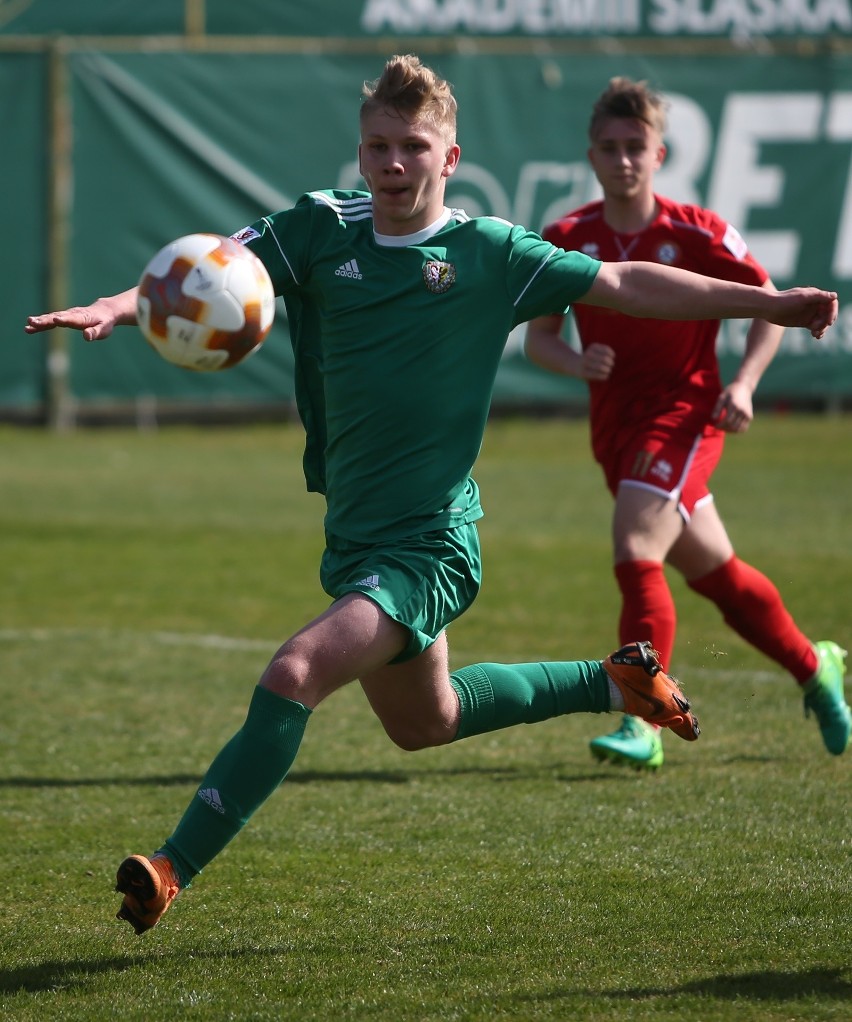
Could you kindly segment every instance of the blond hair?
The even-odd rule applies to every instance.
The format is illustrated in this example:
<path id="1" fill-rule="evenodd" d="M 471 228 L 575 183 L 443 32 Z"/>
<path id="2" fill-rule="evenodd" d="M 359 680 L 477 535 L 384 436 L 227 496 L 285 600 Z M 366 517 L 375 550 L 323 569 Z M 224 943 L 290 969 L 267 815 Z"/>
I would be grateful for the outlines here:
<path id="1" fill-rule="evenodd" d="M 450 84 L 421 62 L 417 55 L 394 55 L 387 62 L 381 76 L 372 82 L 365 82 L 362 91 L 363 99 L 360 114 L 362 123 L 366 116 L 379 110 L 389 111 L 410 122 L 425 122 L 439 131 L 449 145 L 455 144 L 457 104 Z"/>
<path id="2" fill-rule="evenodd" d="M 663 136 L 666 129 L 666 115 L 667 103 L 661 94 L 651 89 L 646 81 L 637 82 L 625 77 L 614 77 L 594 105 L 589 126 L 589 137 L 594 140 L 604 121 L 614 118 L 639 120 Z"/>

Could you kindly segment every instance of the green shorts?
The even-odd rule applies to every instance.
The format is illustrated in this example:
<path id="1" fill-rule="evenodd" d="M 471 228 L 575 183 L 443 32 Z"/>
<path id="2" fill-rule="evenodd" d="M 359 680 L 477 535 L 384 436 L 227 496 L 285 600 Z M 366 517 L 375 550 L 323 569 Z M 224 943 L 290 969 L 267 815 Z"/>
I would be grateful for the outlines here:
<path id="1" fill-rule="evenodd" d="M 478 532 L 474 522 L 448 529 L 390 541 L 386 544 L 357 544 L 328 535 L 320 569 L 320 578 L 323 589 L 335 600 L 350 592 L 359 592 L 376 602 L 387 615 L 407 628 L 410 634 L 409 644 L 393 662 L 399 663 L 413 658 L 432 645 L 451 622 L 462 614 L 475 600 L 481 584 L 481 562 Z"/>

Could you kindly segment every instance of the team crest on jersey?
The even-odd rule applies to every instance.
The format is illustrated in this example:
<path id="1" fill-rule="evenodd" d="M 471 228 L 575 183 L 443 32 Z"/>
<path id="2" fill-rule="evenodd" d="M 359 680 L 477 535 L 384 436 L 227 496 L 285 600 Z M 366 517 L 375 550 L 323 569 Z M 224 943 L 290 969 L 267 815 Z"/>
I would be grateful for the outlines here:
<path id="1" fill-rule="evenodd" d="M 435 294 L 441 294 L 446 292 L 456 280 L 456 267 L 451 263 L 435 260 L 428 260 L 423 267 L 423 276 L 428 290 Z"/>
<path id="2" fill-rule="evenodd" d="M 594 259 L 600 259 L 600 250 L 599 245 L 595 242 L 586 242 L 581 248 L 582 253 Z"/>
<path id="3" fill-rule="evenodd" d="M 678 246 L 671 242 L 665 242 L 658 247 L 656 255 L 659 262 L 664 264 L 671 265 L 675 263 L 679 254 L 679 250 Z"/>

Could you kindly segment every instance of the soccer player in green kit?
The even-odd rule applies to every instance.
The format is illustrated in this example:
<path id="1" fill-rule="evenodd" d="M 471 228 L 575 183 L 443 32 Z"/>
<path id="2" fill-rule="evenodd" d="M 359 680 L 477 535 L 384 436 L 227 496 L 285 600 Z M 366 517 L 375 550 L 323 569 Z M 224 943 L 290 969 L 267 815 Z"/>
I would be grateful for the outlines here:
<path id="1" fill-rule="evenodd" d="M 287 776 L 314 706 L 355 679 L 393 742 L 410 751 L 567 713 L 625 711 L 669 728 L 687 741 L 698 737 L 698 724 L 676 682 L 664 673 L 649 642 L 635 641 L 602 660 L 510 665 L 483 663 L 449 673 L 446 627 L 472 604 L 480 584 L 480 555 L 475 521 L 483 514 L 470 473 L 481 443 L 497 368 L 507 335 L 519 323 L 582 301 L 634 314 L 679 319 L 759 316 L 822 334 L 837 316 L 836 295 L 810 287 L 774 293 L 648 264 L 607 264 L 553 247 L 536 235 L 494 217 L 472 218 L 443 204 L 445 187 L 461 156 L 455 137 L 456 103 L 449 85 L 411 55 L 390 59 L 379 79 L 365 86 L 361 113 L 360 167 L 370 192 L 317 191 L 304 196 L 293 209 L 263 218 L 234 236 L 260 256 L 287 304 L 296 364 L 297 401 L 306 431 L 305 471 L 309 488 L 325 493 L 327 507 L 321 580 L 333 603 L 278 649 L 255 687 L 245 724 L 215 758 L 174 832 L 152 856 L 131 855 L 118 866 L 116 888 L 124 897 L 118 914 L 140 934 L 155 925 L 180 891 L 221 851 Z M 80 329 L 87 340 L 103 339 L 119 324 L 135 323 L 135 288 L 91 305 L 29 318 L 30 334 L 59 325 Z"/>

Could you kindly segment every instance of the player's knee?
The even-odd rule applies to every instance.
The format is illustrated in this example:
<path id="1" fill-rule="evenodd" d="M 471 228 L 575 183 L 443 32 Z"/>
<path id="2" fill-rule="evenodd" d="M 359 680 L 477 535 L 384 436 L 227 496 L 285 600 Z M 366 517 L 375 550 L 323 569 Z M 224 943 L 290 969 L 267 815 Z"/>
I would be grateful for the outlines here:
<path id="1" fill-rule="evenodd" d="M 313 705 L 312 673 L 307 659 L 292 651 L 288 651 L 285 646 L 271 661 L 261 677 L 260 684 L 279 696 L 309 705 Z"/>
<path id="2" fill-rule="evenodd" d="M 382 722 L 388 736 L 402 751 L 413 752 L 447 744 L 452 741 L 455 736 L 455 725 L 442 719 L 438 720 L 410 720 L 404 721 L 398 720 Z"/>
<path id="3" fill-rule="evenodd" d="M 616 562 L 662 560 L 659 544 L 640 533 L 628 533 L 617 538 L 614 542 L 614 557 Z"/>

